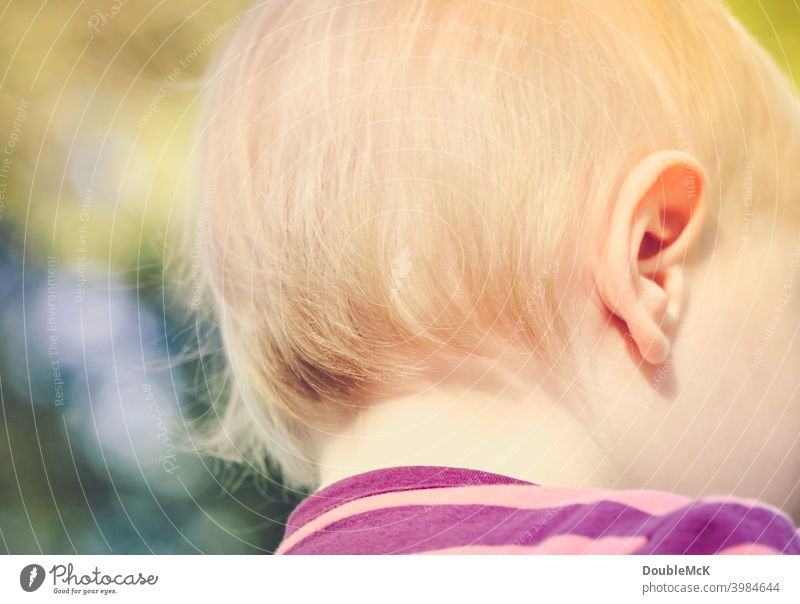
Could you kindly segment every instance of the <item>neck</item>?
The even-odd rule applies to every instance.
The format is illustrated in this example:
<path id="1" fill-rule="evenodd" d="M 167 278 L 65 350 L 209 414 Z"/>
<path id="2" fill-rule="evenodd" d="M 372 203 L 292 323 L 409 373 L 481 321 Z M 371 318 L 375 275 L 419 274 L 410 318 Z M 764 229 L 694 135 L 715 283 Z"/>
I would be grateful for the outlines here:
<path id="1" fill-rule="evenodd" d="M 543 485 L 612 488 L 616 474 L 601 448 L 577 415 L 567 411 L 565 401 L 554 401 L 535 385 L 493 373 L 490 379 L 487 374 L 467 388 L 440 381 L 412 394 L 395 397 L 363 410 L 350 426 L 327 442 L 321 457 L 322 486 L 359 473 L 392 466 L 426 465 L 462 467 L 506 475 Z"/>

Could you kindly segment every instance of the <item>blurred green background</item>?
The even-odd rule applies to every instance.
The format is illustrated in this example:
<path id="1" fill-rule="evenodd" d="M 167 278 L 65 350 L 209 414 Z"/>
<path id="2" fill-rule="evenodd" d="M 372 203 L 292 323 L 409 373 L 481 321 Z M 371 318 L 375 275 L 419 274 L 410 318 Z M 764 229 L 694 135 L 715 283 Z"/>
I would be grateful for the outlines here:
<path id="1" fill-rule="evenodd" d="M 0 182 L 0 551 L 11 553 L 270 553 L 279 541 L 287 515 L 303 494 L 289 491 L 269 476 L 249 476 L 240 469 L 221 465 L 179 447 L 188 424 L 203 412 L 203 356 L 198 354 L 193 314 L 186 295 L 185 273 L 173 253 L 184 234 L 194 184 L 189 162 L 197 95 L 207 63 L 251 3 L 243 0 L 136 2 L 121 0 L 13 0 L 0 3 Z M 800 6 L 785 0 L 738 0 L 727 4 L 795 79 L 800 82 Z"/>

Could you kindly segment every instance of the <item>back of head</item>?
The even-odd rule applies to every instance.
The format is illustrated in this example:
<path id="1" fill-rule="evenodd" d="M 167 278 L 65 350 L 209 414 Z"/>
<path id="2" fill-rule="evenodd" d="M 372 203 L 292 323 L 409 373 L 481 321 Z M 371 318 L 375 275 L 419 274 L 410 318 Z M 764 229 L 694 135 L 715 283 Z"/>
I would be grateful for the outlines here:
<path id="1" fill-rule="evenodd" d="M 568 291 L 580 285 L 580 250 L 602 222 L 606 204 L 627 167 L 657 148 L 676 148 L 694 155 L 708 172 L 708 203 L 718 245 L 724 245 L 727 229 L 746 212 L 736 193 L 748 178 L 760 192 L 753 211 L 770 214 L 794 194 L 775 181 L 764 157 L 777 161 L 800 137 L 788 113 L 796 111 L 790 90 L 773 65 L 721 6 L 711 1 L 550 3 L 426 0 L 347 3 L 328 0 L 266 1 L 249 12 L 210 76 L 201 134 L 208 205 L 203 212 L 204 259 L 235 384 L 234 395 L 207 444 L 225 456 L 276 459 L 290 483 L 314 484 L 316 445 L 374 399 L 408 385 L 432 363 L 469 354 L 492 355 L 509 347 L 539 356 L 554 375 L 569 369 Z"/>

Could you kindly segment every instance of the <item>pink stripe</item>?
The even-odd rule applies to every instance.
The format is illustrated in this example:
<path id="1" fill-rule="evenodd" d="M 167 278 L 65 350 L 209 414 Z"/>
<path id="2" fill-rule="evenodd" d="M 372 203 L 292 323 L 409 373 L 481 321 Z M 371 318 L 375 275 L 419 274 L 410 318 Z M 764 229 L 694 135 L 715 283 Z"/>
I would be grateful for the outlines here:
<path id="1" fill-rule="evenodd" d="M 604 501 L 620 503 L 652 515 L 668 514 L 689 504 L 691 500 L 674 494 L 654 491 L 608 491 L 596 489 L 559 488 L 528 485 L 480 485 L 474 486 L 413 490 L 374 495 L 346 503 L 323 514 L 300 527 L 281 543 L 276 553 L 284 553 L 304 538 L 335 522 L 350 516 L 383 508 L 412 505 L 427 506 L 452 505 L 486 505 L 525 509 L 542 509 L 579 504 L 588 504 Z"/>
<path id="2" fill-rule="evenodd" d="M 770 555 L 779 554 L 779 551 L 769 546 L 758 544 L 741 544 L 721 550 L 717 553 L 720 555 Z"/>
<path id="3" fill-rule="evenodd" d="M 551 554 L 631 554 L 647 543 L 647 539 L 642 536 L 620 537 L 608 537 L 597 539 L 576 535 L 557 535 L 549 538 L 534 546 L 506 545 L 493 546 L 481 545 L 474 545 L 459 547 L 447 548 L 425 552 L 425 555 L 474 555 L 497 554 L 508 555 Z"/>

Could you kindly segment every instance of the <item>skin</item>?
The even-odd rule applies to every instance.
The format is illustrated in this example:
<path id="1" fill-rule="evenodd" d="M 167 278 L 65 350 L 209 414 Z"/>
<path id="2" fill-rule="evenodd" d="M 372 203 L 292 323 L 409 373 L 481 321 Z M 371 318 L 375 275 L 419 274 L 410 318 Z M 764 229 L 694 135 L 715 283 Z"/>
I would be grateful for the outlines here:
<path id="1" fill-rule="evenodd" d="M 796 372 L 800 364 L 800 238 L 796 229 L 755 224 L 747 237 L 714 244 L 710 253 L 699 254 L 702 240 L 709 232 L 703 168 L 690 155 L 667 149 L 646 156 L 621 177 L 622 184 L 609 203 L 608 219 L 596 229 L 594 248 L 561 284 L 573 293 L 570 315 L 577 361 L 576 379 L 559 392 L 540 387 L 547 372 L 534 357 L 510 352 L 496 359 L 468 358 L 456 366 L 435 373 L 414 393 L 388 399 L 365 410 L 348 429 L 328 440 L 321 455 L 322 486 L 348 476 L 380 467 L 421 464 L 469 467 L 514 476 L 542 485 L 665 490 L 689 496 L 730 495 L 769 503 L 800 519 L 800 385 Z"/>

